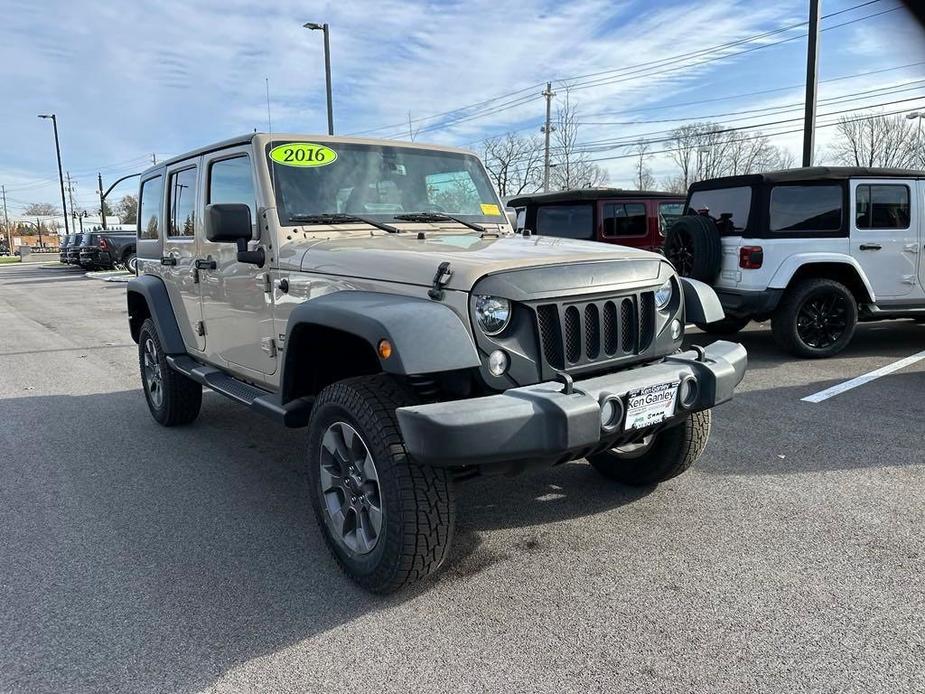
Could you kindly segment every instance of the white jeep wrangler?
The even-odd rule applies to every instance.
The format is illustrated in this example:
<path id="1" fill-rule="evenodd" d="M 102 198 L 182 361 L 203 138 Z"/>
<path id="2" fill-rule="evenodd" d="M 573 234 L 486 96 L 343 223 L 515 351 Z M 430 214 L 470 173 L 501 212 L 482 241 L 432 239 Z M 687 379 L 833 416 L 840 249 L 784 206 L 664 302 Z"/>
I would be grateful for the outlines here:
<path id="1" fill-rule="evenodd" d="M 736 333 L 753 320 L 771 320 L 773 337 L 781 347 L 801 357 L 827 357 L 837 354 L 849 344 L 858 321 L 905 317 L 925 318 L 925 261 L 922 250 L 925 239 L 925 172 L 896 169 L 815 167 L 705 180 L 690 186 L 685 215 L 669 230 L 665 252 L 680 273 L 714 285 L 727 316 L 723 321 L 697 326 L 713 334 Z"/>

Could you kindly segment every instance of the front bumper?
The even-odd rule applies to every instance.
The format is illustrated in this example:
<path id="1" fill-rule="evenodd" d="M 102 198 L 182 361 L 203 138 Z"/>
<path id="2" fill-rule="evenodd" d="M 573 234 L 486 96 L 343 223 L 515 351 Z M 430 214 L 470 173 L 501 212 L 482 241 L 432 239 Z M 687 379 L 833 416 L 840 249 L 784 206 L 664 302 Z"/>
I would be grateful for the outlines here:
<path id="1" fill-rule="evenodd" d="M 732 342 L 718 341 L 705 348 L 702 359 L 696 350 L 670 356 L 658 363 L 574 382 L 573 393 L 566 394 L 562 383 L 555 381 L 511 389 L 497 395 L 399 408 L 396 413 L 407 451 L 417 462 L 438 466 L 463 466 L 505 463 L 519 461 L 555 462 L 583 456 L 612 442 L 639 436 L 642 431 L 624 432 L 621 425 L 616 431 L 605 432 L 601 426 L 600 400 L 607 396 L 616 396 L 625 403 L 629 391 L 692 377 L 698 381 L 698 394 L 692 405 L 683 410 L 677 407 L 674 416 L 657 426 L 663 427 L 684 418 L 692 412 L 707 409 L 731 399 L 735 388 L 744 376 L 747 360 L 745 348 Z"/>

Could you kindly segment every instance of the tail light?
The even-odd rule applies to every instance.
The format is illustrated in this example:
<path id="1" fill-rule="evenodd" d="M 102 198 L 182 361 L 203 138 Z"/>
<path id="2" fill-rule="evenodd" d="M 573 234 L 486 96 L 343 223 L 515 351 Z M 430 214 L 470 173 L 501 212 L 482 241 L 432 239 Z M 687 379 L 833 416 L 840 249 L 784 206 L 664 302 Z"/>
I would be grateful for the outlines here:
<path id="1" fill-rule="evenodd" d="M 99 240 L 99 249 L 105 251 L 109 249 L 109 248 L 108 244 L 105 239 L 101 238 Z"/>
<path id="2" fill-rule="evenodd" d="M 744 269 L 758 269 L 762 267 L 763 261 L 763 248 L 759 246 L 744 246 L 739 248 L 739 266 Z"/>

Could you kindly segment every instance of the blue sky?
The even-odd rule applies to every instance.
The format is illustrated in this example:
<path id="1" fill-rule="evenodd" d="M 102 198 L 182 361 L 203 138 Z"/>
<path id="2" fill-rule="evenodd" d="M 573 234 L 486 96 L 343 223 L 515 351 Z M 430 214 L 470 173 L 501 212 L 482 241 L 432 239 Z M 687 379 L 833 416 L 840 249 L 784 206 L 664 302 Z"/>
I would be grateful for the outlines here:
<path id="1" fill-rule="evenodd" d="M 373 130 L 371 135 L 407 138 L 409 112 L 420 140 L 479 147 L 479 139 L 511 130 L 535 132 L 543 116 L 542 83 L 662 60 L 805 21 L 806 1 L 708 0 L 663 3 L 652 0 L 518 0 L 296 2 L 291 0 L 256 3 L 251 0 L 144 0 L 137 2 L 5 0 L 0 35 L 0 129 L 0 183 L 6 184 L 12 214 L 30 201 L 59 201 L 51 124 L 34 116 L 48 111 L 58 114 L 64 164 L 76 179 L 78 203 L 92 210 L 98 170 L 109 180 L 144 167 L 152 152 L 162 157 L 246 131 L 268 128 L 264 78 L 269 78 L 274 131 L 325 132 L 324 85 L 321 34 L 300 28 L 306 20 L 331 24 L 336 128 L 342 134 Z M 581 140 L 589 141 L 663 131 L 681 122 L 647 123 L 792 104 L 801 100 L 805 65 L 805 39 L 733 55 L 762 42 L 728 48 L 723 59 L 702 64 L 703 57 L 684 58 L 650 76 L 608 72 L 601 84 L 572 92 L 583 122 Z M 824 21 L 823 26 L 869 17 L 822 33 L 819 99 L 837 99 L 819 113 L 909 98 L 884 110 L 925 108 L 925 86 L 912 84 L 903 92 L 839 101 L 839 97 L 925 79 L 925 54 L 925 37 L 896 0 L 879 0 Z M 466 116 L 515 101 L 514 107 L 455 123 L 420 118 L 501 96 Z M 624 148 L 599 153 L 614 185 L 631 185 L 631 159 L 607 159 L 627 153 Z M 799 117 L 796 110 L 735 121 L 735 126 Z M 823 14 L 841 12 L 865 0 L 823 0 Z M 773 141 L 798 153 L 801 138 L 791 133 Z M 664 156 L 651 161 L 658 179 L 673 172 Z M 768 42 L 799 36 L 799 28 L 764 38 Z M 832 128 L 819 130 L 819 150 L 823 153 Z M 671 105 L 717 99 L 684 107 Z M 797 125 L 768 127 L 777 132 Z"/>

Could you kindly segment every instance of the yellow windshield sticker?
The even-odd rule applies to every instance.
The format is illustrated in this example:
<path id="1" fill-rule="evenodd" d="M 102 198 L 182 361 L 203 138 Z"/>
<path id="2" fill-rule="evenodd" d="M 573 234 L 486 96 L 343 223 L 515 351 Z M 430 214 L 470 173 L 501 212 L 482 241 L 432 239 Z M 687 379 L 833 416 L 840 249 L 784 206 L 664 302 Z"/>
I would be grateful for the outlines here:
<path id="1" fill-rule="evenodd" d="M 482 214 L 488 216 L 496 216 L 500 215 L 500 211 L 498 205 L 494 204 L 481 203 L 480 206 Z"/>
<path id="2" fill-rule="evenodd" d="M 319 144 L 302 142 L 279 145 L 271 149 L 269 155 L 272 161 L 286 166 L 301 167 L 317 167 L 329 165 L 337 159 L 337 153 L 329 147 Z"/>

